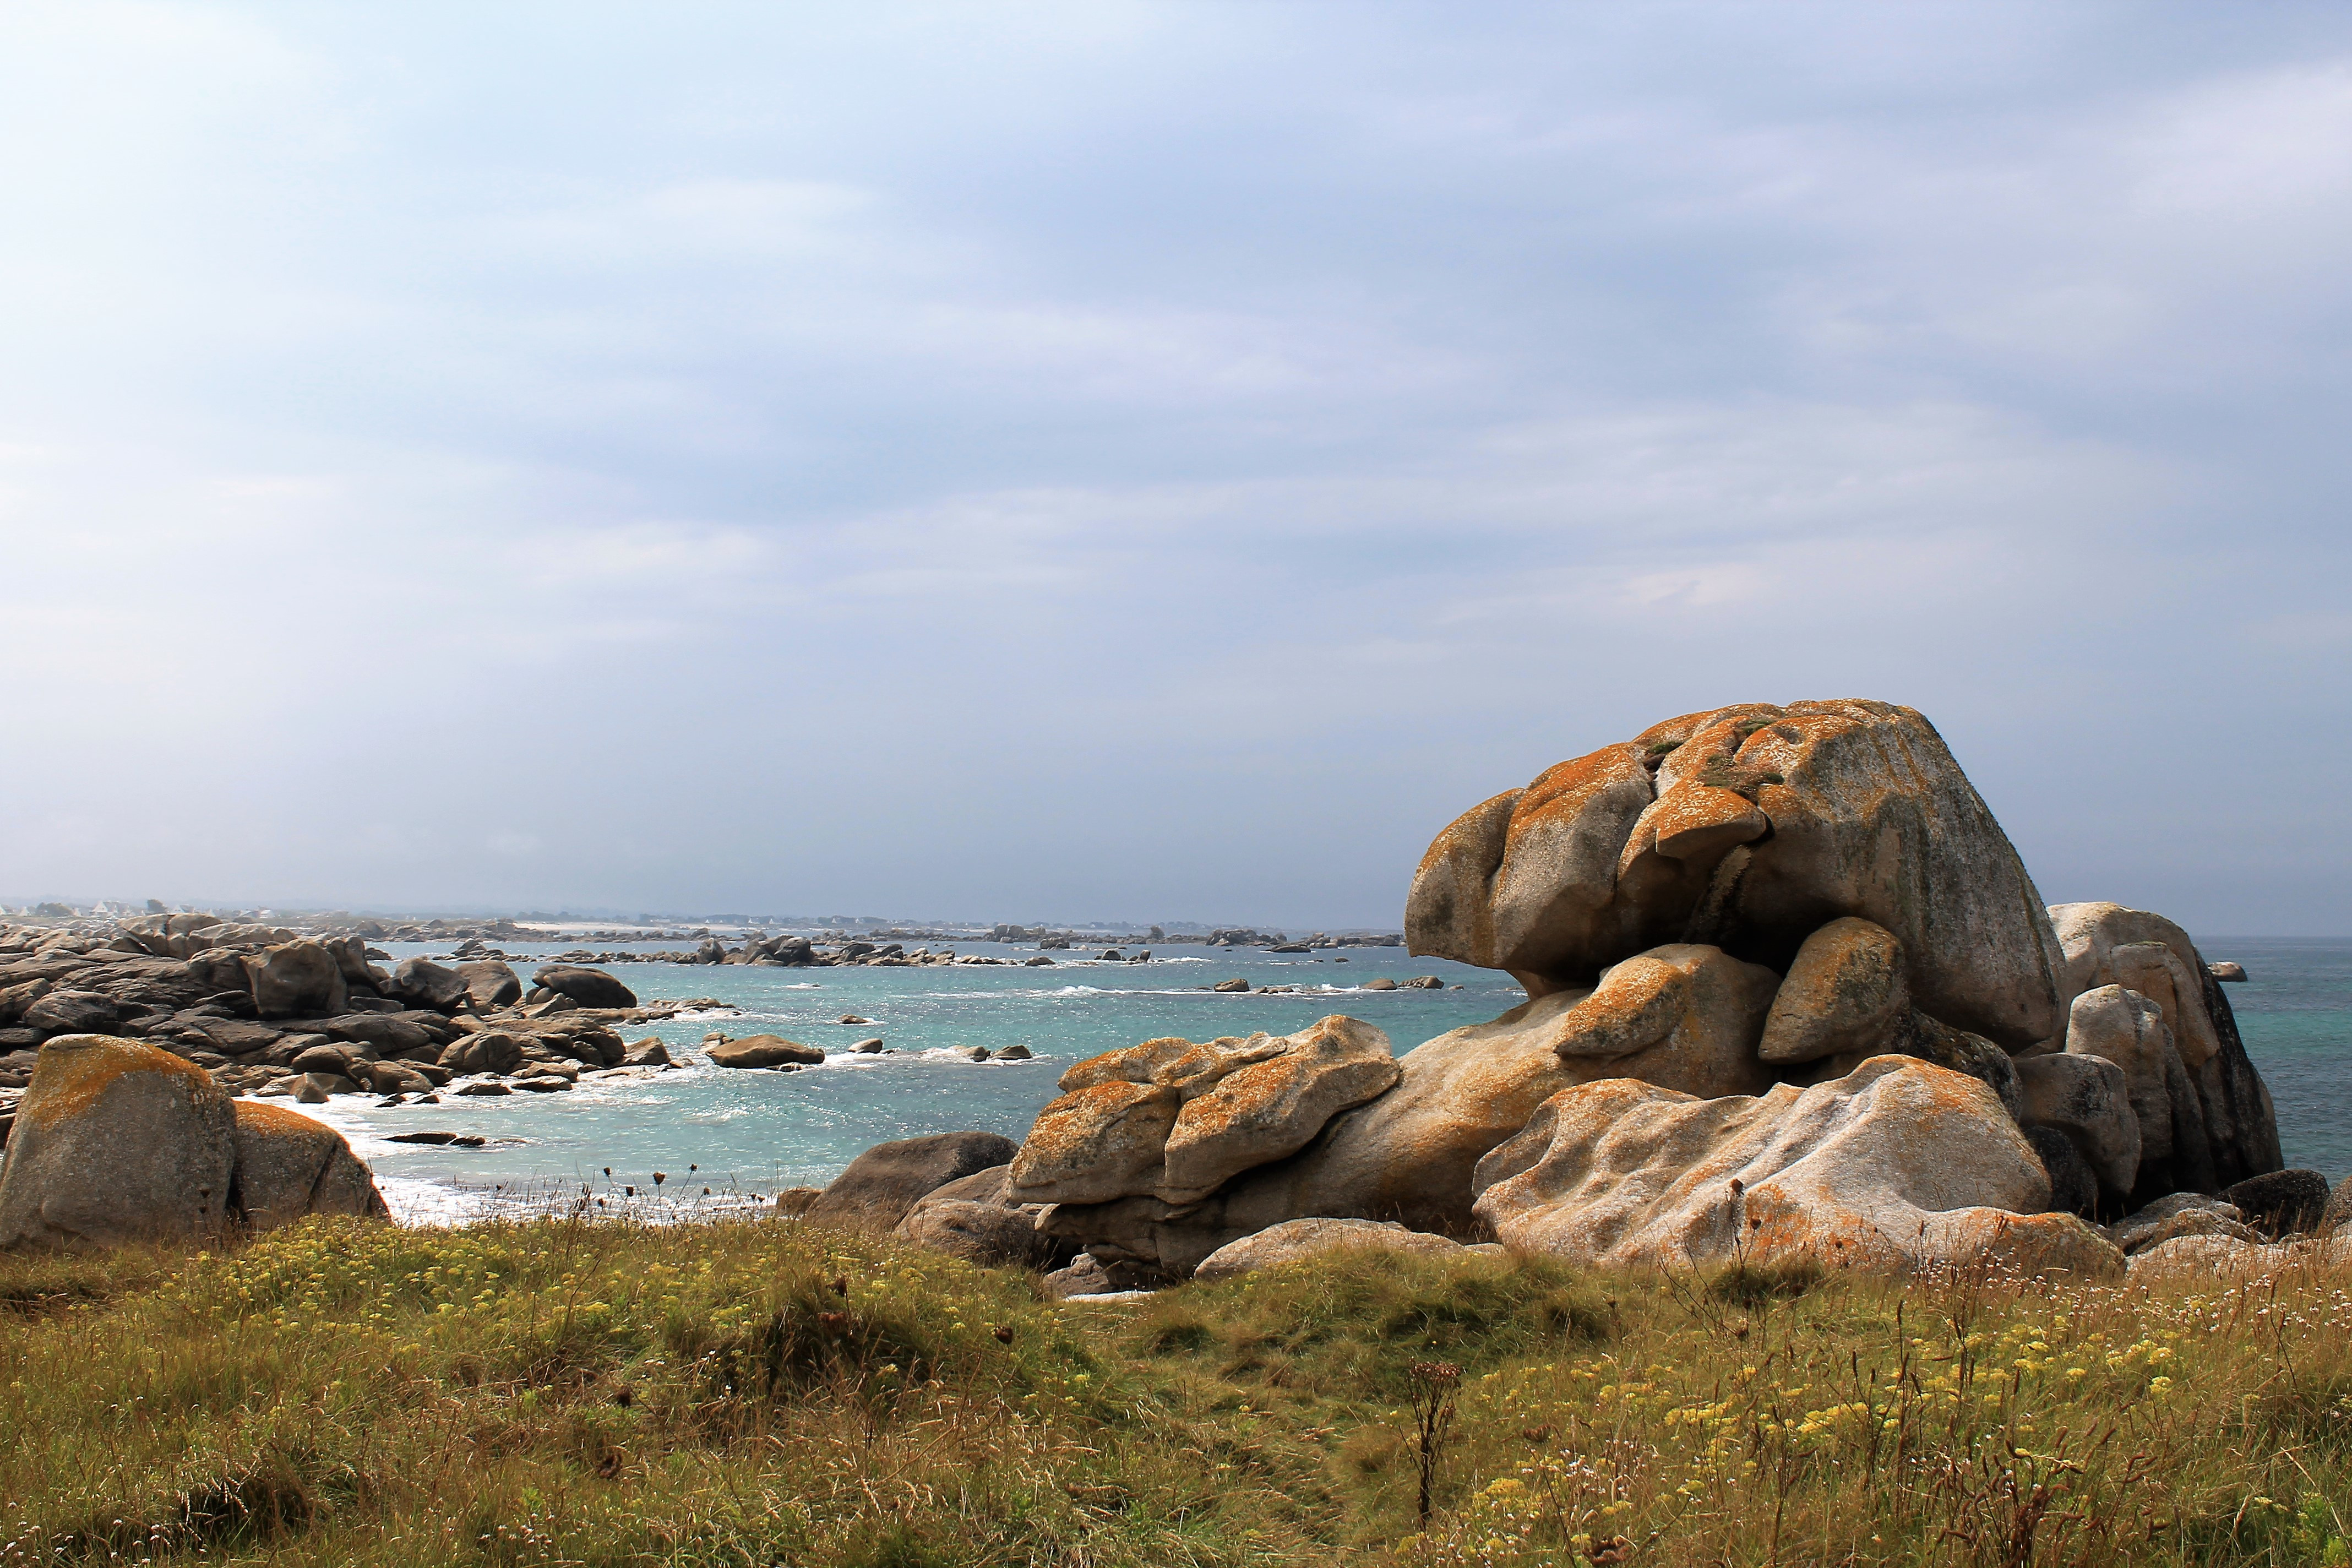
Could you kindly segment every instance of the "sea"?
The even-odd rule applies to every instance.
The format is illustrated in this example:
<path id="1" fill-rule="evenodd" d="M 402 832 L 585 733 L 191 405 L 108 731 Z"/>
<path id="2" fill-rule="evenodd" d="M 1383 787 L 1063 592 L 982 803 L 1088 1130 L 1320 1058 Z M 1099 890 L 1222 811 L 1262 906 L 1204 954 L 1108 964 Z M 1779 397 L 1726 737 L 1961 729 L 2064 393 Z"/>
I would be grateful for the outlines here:
<path id="1" fill-rule="evenodd" d="M 1328 1014 L 1346 1013 L 1385 1030 L 1399 1055 L 1447 1030 L 1494 1017 L 1525 998 L 1507 974 L 1378 948 L 1298 954 L 1181 946 L 1157 949 L 1148 964 L 1056 951 L 1052 966 L 780 968 L 625 963 L 610 966 L 646 1002 L 707 997 L 733 1011 L 699 1011 L 622 1031 L 630 1041 L 656 1036 L 688 1067 L 647 1079 L 585 1079 L 573 1091 L 379 1107 L 372 1098 L 344 1096 L 309 1110 L 343 1130 L 375 1170 L 397 1218 L 416 1223 L 457 1222 L 501 1213 L 582 1210 L 656 1220 L 766 1205 L 782 1188 L 823 1185 L 866 1147 L 890 1139 L 974 1128 L 1021 1139 L 1068 1065 L 1095 1054 L 1155 1037 L 1288 1033 Z M 2352 1174 L 2352 942 L 2199 938 L 2206 956 L 2242 962 L 2250 982 L 2227 987 L 2248 1049 L 2272 1089 L 2287 1163 Z M 789 1073 L 718 1069 L 699 1058 L 702 1038 L 714 1028 L 734 1037 L 770 1032 L 836 1052 L 822 1066 Z M 575 943 L 503 945 L 520 973 Z M 956 1048 L 1020 1046 L 1034 1054 L 1027 1060 L 970 1062 Z M 469 1147 L 393 1142 L 394 1135 L 424 1131 L 481 1138 Z M 1207 987 L 1229 979 L 1300 988 L 1292 994 L 1217 993 Z M 1022 960 L 1038 955 L 1021 944 L 975 943 L 958 951 Z M 1444 989 L 1366 990 L 1366 981 L 1430 976 Z M 846 1055 L 850 1044 L 877 1036 L 888 1054 Z M 446 949 L 388 943 L 393 960 Z"/>

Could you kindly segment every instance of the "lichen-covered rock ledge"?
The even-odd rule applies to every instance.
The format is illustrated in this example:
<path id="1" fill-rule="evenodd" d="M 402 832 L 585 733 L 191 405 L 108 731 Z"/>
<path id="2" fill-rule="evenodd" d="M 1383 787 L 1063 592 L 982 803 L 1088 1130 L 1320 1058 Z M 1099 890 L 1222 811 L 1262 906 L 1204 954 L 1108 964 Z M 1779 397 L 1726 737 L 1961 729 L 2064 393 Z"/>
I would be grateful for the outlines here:
<path id="1" fill-rule="evenodd" d="M 2270 1204 L 2263 1229 L 2221 1196 L 2282 1167 L 2272 1105 L 2217 981 L 2242 972 L 2205 963 L 2184 931 L 2161 916 L 2100 902 L 2046 907 L 2020 858 L 1930 722 L 1906 707 L 1844 700 L 1742 705 L 1670 719 L 1486 801 L 1437 835 L 1414 878 L 1405 918 L 1411 950 L 1509 972 L 1529 999 L 1488 1023 L 1451 1031 L 1399 1058 L 1370 1025 L 1335 1016 L 1288 1037 L 1150 1041 L 1073 1066 L 999 1182 L 972 1181 L 958 1201 L 1031 1214 L 1039 1234 L 1085 1252 L 1083 1275 L 1116 1288 L 1179 1279 L 1237 1240 L 1306 1218 L 1396 1222 L 1407 1231 L 1339 1231 L 1370 1242 L 1416 1232 L 1617 1265 L 1663 1267 L 1784 1258 L 1899 1273 L 1974 1264 L 2116 1278 L 2130 1254 L 2189 1234 L 2265 1245 L 2316 1221 L 2318 1205 Z M 961 1237 L 1005 1232 L 959 1210 Z"/>

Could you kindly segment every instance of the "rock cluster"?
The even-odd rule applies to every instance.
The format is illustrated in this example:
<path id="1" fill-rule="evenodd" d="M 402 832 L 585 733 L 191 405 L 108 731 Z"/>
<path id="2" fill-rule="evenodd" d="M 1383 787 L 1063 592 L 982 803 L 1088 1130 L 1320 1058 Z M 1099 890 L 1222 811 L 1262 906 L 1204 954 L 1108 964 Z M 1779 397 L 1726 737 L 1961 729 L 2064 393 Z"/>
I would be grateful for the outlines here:
<path id="1" fill-rule="evenodd" d="M 88 1247 L 151 1240 L 215 1238 L 237 1226 L 266 1229 L 314 1213 L 385 1218 L 388 1212 L 368 1170 L 334 1130 L 279 1107 L 231 1098 L 201 1068 L 152 1045 L 101 1035 L 71 1035 L 48 1040 L 15 1119 L 0 1181 L 0 1247 Z"/>
<path id="2" fill-rule="evenodd" d="M 1974 1265 L 2115 1277 L 2139 1231 L 2103 1233 L 2092 1220 L 2146 1215 L 2168 1194 L 2216 1194 L 2280 1169 L 2270 1098 L 2240 1042 L 2220 978 L 2172 921 L 2107 903 L 2045 907 L 2014 849 L 1927 720 L 1884 702 L 1834 701 L 1734 707 L 1673 719 L 1483 803 L 1439 834 L 1415 876 L 1405 921 L 1411 950 L 1508 971 L 1529 1000 L 1490 1022 L 1444 1034 L 1398 1059 L 1370 1026 L 1336 1016 L 1284 1039 L 1154 1040 L 1073 1066 L 1011 1164 L 1000 1205 L 1035 1205 L 1040 1232 L 1079 1244 L 1115 1286 L 1185 1277 L 1223 1248 L 1290 1221 L 1357 1219 L 1615 1264 L 1681 1267 L 1769 1258 L 1896 1272 Z M 2324 1205 L 2302 1182 L 2284 1209 L 2315 1225 Z"/>
<path id="3" fill-rule="evenodd" d="M 554 964 L 535 973 L 530 992 L 504 960 L 484 956 L 446 964 L 413 957 L 386 969 L 358 935 L 320 938 L 274 927 L 226 924 L 191 915 L 158 915 L 123 921 L 108 934 L 0 927 L 0 1114 L 34 1075 L 45 1040 L 94 1033 L 142 1040 L 207 1073 L 228 1094 L 284 1096 L 314 1101 L 340 1092 L 430 1098 L 446 1089 L 483 1093 L 486 1085 L 545 1091 L 569 1088 L 579 1074 L 632 1065 L 631 1050 L 613 1026 L 668 1015 L 679 1003 L 640 1008 L 629 988 L 600 970 Z M 640 1051 L 634 1065 L 661 1065 Z"/>

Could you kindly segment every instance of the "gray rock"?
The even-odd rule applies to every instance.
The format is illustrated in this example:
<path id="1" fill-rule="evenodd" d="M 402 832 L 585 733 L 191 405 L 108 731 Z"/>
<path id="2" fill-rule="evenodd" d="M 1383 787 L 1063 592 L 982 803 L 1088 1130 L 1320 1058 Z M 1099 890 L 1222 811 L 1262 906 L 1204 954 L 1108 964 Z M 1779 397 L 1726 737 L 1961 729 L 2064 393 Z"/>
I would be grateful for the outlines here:
<path id="1" fill-rule="evenodd" d="M 2140 1125 L 2130 1099 L 2127 1078 L 2122 1067 L 2101 1057 L 2066 1052 L 2018 1058 L 2014 1064 L 2022 1102 L 2022 1125 L 2053 1129 L 2070 1141 L 2104 1192 L 2120 1197 L 2132 1192 L 2142 1158 Z M 2071 1212 L 2088 1212 L 2083 1206 L 2053 1200 L 2053 1206 Z"/>
<path id="2" fill-rule="evenodd" d="M 895 1141 L 879 1144 L 861 1153 L 803 1215 L 806 1222 L 884 1235 L 893 1230 L 919 1200 L 948 1183 L 1011 1162 L 1020 1147 L 998 1133 L 963 1131 Z"/>
<path id="3" fill-rule="evenodd" d="M 2274 1239 L 2319 1229 L 2331 1200 L 2328 1183 L 2320 1172 L 2303 1169 L 2287 1169 L 2252 1177 L 2228 1186 L 2221 1195 L 2242 1212 L 2247 1224 Z"/>
<path id="4" fill-rule="evenodd" d="M 533 976 L 534 985 L 565 995 L 581 1006 L 613 1009 L 635 1008 L 638 1004 L 635 994 L 625 984 L 604 971 L 577 965 L 551 964 L 537 970 Z"/>
<path id="5" fill-rule="evenodd" d="M 707 1047 L 707 1052 L 714 1065 L 726 1068 L 747 1069 L 772 1068 L 786 1065 L 815 1065 L 824 1061 L 824 1053 L 819 1048 L 771 1035 L 759 1035 L 737 1040 L 725 1040 Z"/>
<path id="6" fill-rule="evenodd" d="M 1050 1298 L 1062 1299 L 1101 1294 L 1115 1289 L 1108 1271 L 1101 1262 L 1089 1254 L 1081 1253 L 1066 1268 L 1045 1274 L 1041 1285 Z"/>
<path id="7" fill-rule="evenodd" d="M 112 998 L 95 992 L 53 988 L 22 1010 L 21 1022 L 24 1026 L 57 1034 L 107 1034 L 115 1028 L 121 1020 L 121 1009 Z"/>
<path id="8" fill-rule="evenodd" d="M 258 1014 L 265 1018 L 318 1016 L 344 1013 L 349 986 L 336 955 L 320 942 L 301 938 L 243 957 L 243 969 Z"/>
<path id="9" fill-rule="evenodd" d="M 465 996 L 478 1011 L 486 1012 L 511 1005 L 520 1001 L 523 994 L 520 981 L 511 967 L 502 960 L 475 960 L 457 964 L 455 971 L 461 982 Z"/>
<path id="10" fill-rule="evenodd" d="M 2089 1219 L 2095 1216 L 2102 1184 L 2075 1142 L 2057 1127 L 2030 1123 L 2021 1129 L 2050 1178 L 2051 1194 L 2046 1212 L 2071 1214 Z"/>
<path id="11" fill-rule="evenodd" d="M 2352 1176 L 2347 1176 L 2337 1183 L 2323 1212 L 2318 1227 L 2321 1236 L 2335 1235 L 2352 1224 Z"/>
<path id="12" fill-rule="evenodd" d="M 1029 1047 L 1024 1045 L 1016 1043 L 1001 1048 L 994 1053 L 994 1059 L 1002 1061 L 1024 1060 L 1033 1059 L 1034 1054 Z"/>

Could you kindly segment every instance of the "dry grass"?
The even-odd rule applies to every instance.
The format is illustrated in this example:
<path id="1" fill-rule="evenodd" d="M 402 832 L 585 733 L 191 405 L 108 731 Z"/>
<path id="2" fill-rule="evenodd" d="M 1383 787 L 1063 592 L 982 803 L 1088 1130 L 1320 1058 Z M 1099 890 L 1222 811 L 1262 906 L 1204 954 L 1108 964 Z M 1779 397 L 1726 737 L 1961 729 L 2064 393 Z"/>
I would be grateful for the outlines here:
<path id="1" fill-rule="evenodd" d="M 226 1254 L 0 1259 L 0 1562 L 838 1565 L 1399 1563 L 2352 1563 L 2352 1302 L 2346 1278 L 2295 1271 L 2263 1284 L 2051 1289 L 1963 1279 L 1899 1290 L 1874 1281 L 1732 1274 L 1704 1282 L 1583 1276 L 1555 1265 L 1353 1255 L 1118 1309 L 1045 1303 L 1028 1279 L 782 1221 L 667 1226 L 552 1220 L 436 1232 L 314 1221 Z M 1412 1367 L 1458 1365 L 1462 1385 L 1424 1531 L 1418 1524 Z"/>

